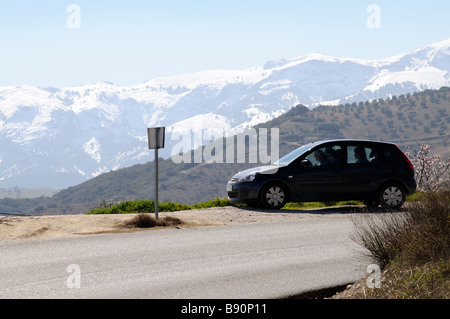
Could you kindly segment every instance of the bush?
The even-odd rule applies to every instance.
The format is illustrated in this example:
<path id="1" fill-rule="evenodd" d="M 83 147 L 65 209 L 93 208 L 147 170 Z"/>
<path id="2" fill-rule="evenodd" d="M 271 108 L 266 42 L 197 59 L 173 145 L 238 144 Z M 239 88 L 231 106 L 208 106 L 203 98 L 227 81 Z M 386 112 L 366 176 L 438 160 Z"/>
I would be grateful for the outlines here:
<path id="1" fill-rule="evenodd" d="M 174 217 L 170 217 L 168 216 L 157 220 L 153 216 L 143 213 L 141 213 L 129 221 L 128 221 L 123 224 L 127 227 L 150 228 L 160 226 L 174 226 L 179 225 L 184 223 L 179 219 Z"/>
<path id="2" fill-rule="evenodd" d="M 405 215 L 397 213 L 385 213 L 381 214 L 371 214 L 355 215 L 352 220 L 355 227 L 355 230 L 352 239 L 367 249 L 377 264 L 382 268 L 386 266 L 391 260 L 395 259 L 401 248 L 401 240 L 406 232 L 408 221 L 408 217 Z"/>
<path id="3" fill-rule="evenodd" d="M 414 202 L 408 210 L 410 222 L 407 237 L 403 238 L 403 242 L 402 259 L 410 263 L 421 264 L 428 262 L 428 261 L 449 260 L 450 256 L 450 189 L 436 193 L 429 193 L 425 195 L 423 200 Z"/>
<path id="4" fill-rule="evenodd" d="M 450 297 L 450 189 L 436 193 L 426 193 L 407 207 L 407 212 L 399 213 L 365 214 L 354 219 L 355 229 L 354 239 L 368 249 L 374 259 L 384 270 L 382 274 L 380 289 L 363 289 L 365 298 L 397 299 L 402 298 L 426 298 L 449 299 Z"/>
<path id="5" fill-rule="evenodd" d="M 424 194 L 422 200 L 411 202 L 406 212 L 390 212 L 379 214 L 364 214 L 353 218 L 355 232 L 352 237 L 357 242 L 369 250 L 376 262 L 382 267 L 393 261 L 401 261 L 413 265 L 421 265 L 430 261 L 448 260 L 450 256 L 450 190 Z"/>

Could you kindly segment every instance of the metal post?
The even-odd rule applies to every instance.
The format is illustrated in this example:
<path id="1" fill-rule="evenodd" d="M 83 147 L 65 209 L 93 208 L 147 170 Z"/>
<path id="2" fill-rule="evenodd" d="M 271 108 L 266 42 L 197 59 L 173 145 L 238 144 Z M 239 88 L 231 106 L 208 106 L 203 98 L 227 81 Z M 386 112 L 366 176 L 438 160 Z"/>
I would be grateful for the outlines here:
<path id="1" fill-rule="evenodd" d="M 159 206 L 158 195 L 158 148 L 155 148 L 155 217 L 158 221 L 158 210 Z"/>
<path id="2" fill-rule="evenodd" d="M 149 149 L 154 149 L 155 156 L 154 160 L 155 166 L 155 216 L 158 220 L 159 199 L 158 192 L 158 165 L 159 161 L 158 156 L 158 148 L 164 148 L 165 140 L 165 127 L 159 127 L 157 128 L 147 128 L 148 137 L 148 141 Z"/>

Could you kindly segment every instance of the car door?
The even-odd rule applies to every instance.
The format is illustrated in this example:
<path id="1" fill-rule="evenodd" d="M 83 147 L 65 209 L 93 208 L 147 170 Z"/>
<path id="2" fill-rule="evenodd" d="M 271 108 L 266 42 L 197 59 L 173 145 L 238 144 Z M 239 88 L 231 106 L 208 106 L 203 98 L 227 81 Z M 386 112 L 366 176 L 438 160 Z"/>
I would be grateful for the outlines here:
<path id="1" fill-rule="evenodd" d="M 342 170 L 343 166 L 342 149 L 341 145 L 337 144 L 331 144 L 317 147 L 294 162 L 295 166 L 292 170 L 292 179 L 294 180 L 297 198 L 298 201 L 328 201 L 338 199 L 343 193 L 343 179 Z"/>
<path id="2" fill-rule="evenodd" d="M 363 198 L 369 196 L 373 196 L 377 190 L 377 181 L 380 175 L 384 174 L 384 169 L 382 164 L 380 161 L 380 152 L 375 144 L 365 143 L 353 143 L 346 145 L 346 164 L 343 171 L 344 181 L 344 190 L 347 198 Z"/>

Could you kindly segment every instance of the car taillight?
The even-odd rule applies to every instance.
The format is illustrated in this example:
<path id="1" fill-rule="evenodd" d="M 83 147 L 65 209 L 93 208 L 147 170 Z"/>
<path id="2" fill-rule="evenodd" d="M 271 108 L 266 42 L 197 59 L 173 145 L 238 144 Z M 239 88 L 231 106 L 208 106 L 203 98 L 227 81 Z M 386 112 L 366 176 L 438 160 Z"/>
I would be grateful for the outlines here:
<path id="1" fill-rule="evenodd" d="M 408 165 L 411 170 L 414 170 L 414 167 L 412 163 L 408 158 L 404 152 L 396 145 L 397 148 L 400 153 Z"/>

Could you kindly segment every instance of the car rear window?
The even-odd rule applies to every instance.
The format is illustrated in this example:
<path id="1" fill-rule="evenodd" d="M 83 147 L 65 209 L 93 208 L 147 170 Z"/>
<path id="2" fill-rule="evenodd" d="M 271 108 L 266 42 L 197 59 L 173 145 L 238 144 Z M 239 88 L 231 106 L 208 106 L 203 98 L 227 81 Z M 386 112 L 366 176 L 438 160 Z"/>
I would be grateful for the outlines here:
<path id="1" fill-rule="evenodd" d="M 386 147 L 382 147 L 381 149 L 383 156 L 383 158 L 387 161 L 395 161 L 396 158 L 395 153 L 392 148 Z"/>
<path id="2" fill-rule="evenodd" d="M 347 148 L 347 163 L 349 164 L 372 163 L 380 161 L 380 156 L 379 152 L 376 148 L 372 146 L 362 145 L 348 145 Z"/>

